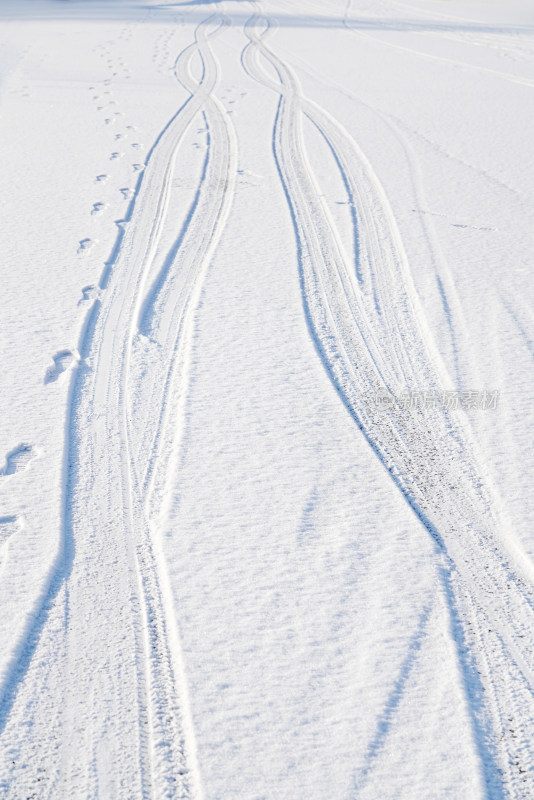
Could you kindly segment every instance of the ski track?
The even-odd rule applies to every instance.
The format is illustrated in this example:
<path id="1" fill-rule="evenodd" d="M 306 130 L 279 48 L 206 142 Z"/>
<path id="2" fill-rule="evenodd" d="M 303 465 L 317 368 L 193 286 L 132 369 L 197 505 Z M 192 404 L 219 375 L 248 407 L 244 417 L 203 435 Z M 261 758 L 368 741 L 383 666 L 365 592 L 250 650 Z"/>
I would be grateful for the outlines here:
<path id="1" fill-rule="evenodd" d="M 221 235 L 232 201 L 236 168 L 236 139 L 221 103 L 213 96 L 219 71 L 208 40 L 226 27 L 228 21 L 219 13 L 208 18 L 197 27 L 194 43 L 178 56 L 175 75 L 191 94 L 160 135 L 147 161 L 100 282 L 99 288 L 83 297 L 91 304 L 79 345 L 80 367 L 74 375 L 70 416 L 67 424 L 64 551 L 49 582 L 49 589 L 13 671 L 16 677 L 9 681 L 6 711 L 23 717 L 35 714 L 33 694 L 19 690 L 22 676 L 33 664 L 39 637 L 47 642 L 51 634 L 45 618 L 52 604 L 63 603 L 64 631 L 55 664 L 39 671 L 35 683 L 52 695 L 51 705 L 61 713 L 61 764 L 56 773 L 38 777 L 41 796 L 97 797 L 196 798 L 202 794 L 178 635 L 174 624 L 169 590 L 147 510 L 157 507 L 146 503 L 147 488 L 154 501 L 153 477 L 169 481 L 170 459 L 177 451 L 175 416 L 185 392 L 179 383 L 187 377 L 187 353 L 193 316 L 205 271 Z M 157 287 L 146 288 L 166 220 L 177 154 L 189 128 L 199 115 L 208 122 L 212 142 L 204 187 L 199 187 L 198 209 L 193 209 L 164 265 Z M 131 392 L 132 347 L 146 318 L 152 334 L 160 338 L 166 380 L 160 385 L 160 371 L 150 375 L 153 401 L 163 406 L 153 438 L 134 455 Z M 59 352 L 44 380 L 52 383 L 78 358 L 70 351 Z M 9 453 L 4 475 L 22 468 L 26 450 Z M 42 742 L 41 762 L 57 763 L 57 741 Z M 199 55 L 205 71 L 199 83 L 190 74 L 190 61 Z M 15 517 L 2 519 L 4 539 L 11 535 Z M 160 444 L 163 429 L 170 438 L 164 454 Z M 17 788 L 3 783 L 9 797 L 17 797 Z M 144 408 L 146 424 L 155 409 Z"/>
<path id="2" fill-rule="evenodd" d="M 430 20 L 436 24 L 436 30 L 424 32 L 427 34 L 434 35 L 454 41 L 458 41 L 478 46 L 482 45 L 490 49 L 496 50 L 500 54 L 504 53 L 513 56 L 518 55 L 523 58 L 532 61 L 534 57 L 533 50 L 520 47 L 521 40 L 519 31 L 513 34 L 507 34 L 495 31 L 490 34 L 480 32 L 472 33 L 468 31 L 456 31 L 450 30 L 454 27 L 460 27 L 470 23 L 476 25 L 480 24 L 475 20 L 443 14 L 432 10 L 414 7 L 408 4 L 400 3 L 395 0 L 388 0 L 389 3 L 396 7 L 404 10 L 415 11 L 420 14 L 424 14 L 426 18 Z M 385 9 L 390 10 L 386 4 L 382 4 Z M 529 35 L 525 32 L 524 36 Z"/>
<path id="3" fill-rule="evenodd" d="M 466 693 L 472 715 L 473 737 L 479 754 L 488 797 L 530 797 L 534 791 L 532 725 L 534 721 L 532 651 L 529 637 L 534 615 L 529 566 L 502 535 L 502 521 L 493 517 L 490 489 L 482 483 L 470 434 L 462 422 L 444 409 L 404 409 L 394 403 L 381 413 L 371 400 L 378 393 L 398 397 L 404 390 L 438 391 L 451 385 L 434 347 L 417 298 L 394 219 L 377 179 L 354 141 L 325 111 L 303 97 L 295 73 L 263 43 L 271 26 L 267 18 L 255 15 L 245 27 L 249 42 L 241 60 L 252 77 L 280 94 L 273 135 L 273 149 L 295 229 L 304 305 L 310 332 L 327 372 L 345 404 L 400 491 L 434 539 Z M 329 213 L 321 201 L 311 165 L 307 159 L 302 127 L 305 116 L 314 124 L 326 140 L 346 188 L 350 204 L 358 211 L 354 253 L 348 259 Z M 260 55 L 276 70 L 279 80 L 277 87 L 259 64 Z"/>
<path id="4" fill-rule="evenodd" d="M 534 80 L 526 78 L 509 73 L 443 56 L 428 53 L 374 36 L 357 29 L 351 26 L 349 16 L 352 4 L 352 0 L 348 0 L 343 22 L 348 31 L 356 35 L 381 46 L 393 48 L 399 51 L 408 53 L 422 59 L 449 65 L 466 70 L 477 72 L 531 88 L 534 87 Z M 465 41 L 478 43 L 479 39 L 473 36 L 471 39 Z M 441 31 L 438 34 L 445 36 L 445 32 Z"/>

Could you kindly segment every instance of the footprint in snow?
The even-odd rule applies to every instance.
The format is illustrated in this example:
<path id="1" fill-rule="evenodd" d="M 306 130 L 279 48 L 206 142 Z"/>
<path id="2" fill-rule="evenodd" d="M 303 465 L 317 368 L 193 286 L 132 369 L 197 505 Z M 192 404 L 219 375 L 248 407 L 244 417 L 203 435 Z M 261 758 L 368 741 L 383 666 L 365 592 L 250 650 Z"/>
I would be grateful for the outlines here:
<path id="1" fill-rule="evenodd" d="M 94 242 L 89 238 L 85 238 L 80 241 L 79 244 L 77 252 L 79 254 L 86 252 L 93 246 Z"/>
<path id="2" fill-rule="evenodd" d="M 53 365 L 48 368 L 44 379 L 44 383 L 47 384 L 57 381 L 60 376 L 79 360 L 77 354 L 70 350 L 62 350 L 53 356 Z"/>
<path id="3" fill-rule="evenodd" d="M 99 289 L 94 285 L 89 285 L 82 288 L 82 298 L 78 301 L 78 305 L 84 302 L 92 300 L 99 296 Z"/>
<path id="4" fill-rule="evenodd" d="M 91 211 L 91 215 L 96 215 L 100 213 L 104 210 L 105 206 L 106 205 L 102 202 L 98 202 L 94 203 Z"/>
<path id="5" fill-rule="evenodd" d="M 128 188 L 121 188 L 120 191 L 124 199 L 129 200 L 132 194 L 130 189 Z"/>
<path id="6" fill-rule="evenodd" d="M 125 154 L 118 152 L 113 152 L 110 157 L 110 160 L 115 160 L 120 158 Z"/>
<path id="7" fill-rule="evenodd" d="M 22 443 L 6 454 L 5 463 L 0 470 L 0 476 L 9 476 L 20 472 L 26 469 L 30 462 L 36 455 L 32 445 L 26 443 Z"/>
<path id="8" fill-rule="evenodd" d="M 494 231 L 497 229 L 483 226 L 477 226 L 465 224 L 454 223 L 450 223 L 452 227 L 464 229 L 469 229 L 479 231 Z"/>
<path id="9" fill-rule="evenodd" d="M 101 174 L 96 176 L 95 181 L 97 183 L 102 183 L 107 181 L 109 177 L 109 175 L 105 174 Z"/>

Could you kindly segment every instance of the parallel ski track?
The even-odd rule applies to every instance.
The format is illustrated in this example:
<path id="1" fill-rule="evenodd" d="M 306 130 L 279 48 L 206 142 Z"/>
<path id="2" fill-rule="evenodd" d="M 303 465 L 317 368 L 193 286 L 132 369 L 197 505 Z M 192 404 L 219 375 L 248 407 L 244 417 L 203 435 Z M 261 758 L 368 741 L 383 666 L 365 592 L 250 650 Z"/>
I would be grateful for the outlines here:
<path id="1" fill-rule="evenodd" d="M 371 402 L 376 393 L 398 396 L 404 389 L 434 391 L 452 387 L 433 344 L 412 281 L 395 222 L 382 188 L 352 137 L 323 110 L 303 97 L 293 71 L 263 43 L 271 23 L 256 14 L 245 27 L 249 43 L 242 57 L 245 68 L 256 79 L 281 95 L 274 130 L 273 148 L 296 232 L 303 299 L 309 328 L 324 365 L 345 404 L 401 492 L 435 540 L 445 594 L 448 600 L 461 670 L 472 715 L 474 743 L 478 749 L 488 797 L 530 797 L 533 793 L 534 672 L 531 633 L 534 614 L 531 570 L 508 541 L 508 551 L 499 534 L 499 520 L 493 517 L 491 492 L 483 485 L 469 433 L 455 416 L 443 409 L 404 409 L 394 403 L 383 413 Z M 327 208 L 323 205 L 304 146 L 303 117 L 307 117 L 322 134 L 333 155 L 355 213 L 355 257 L 348 259 Z M 276 85 L 258 63 L 260 55 L 275 69 L 280 82 Z"/>

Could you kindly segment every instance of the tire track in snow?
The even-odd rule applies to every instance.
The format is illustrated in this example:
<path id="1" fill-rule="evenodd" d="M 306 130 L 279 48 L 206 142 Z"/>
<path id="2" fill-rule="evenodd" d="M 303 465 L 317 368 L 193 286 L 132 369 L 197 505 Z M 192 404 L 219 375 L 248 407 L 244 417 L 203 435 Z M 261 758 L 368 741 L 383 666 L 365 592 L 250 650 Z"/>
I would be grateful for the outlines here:
<path id="1" fill-rule="evenodd" d="M 415 130 L 410 129 L 401 119 L 365 102 L 361 97 L 335 81 L 320 73 L 307 62 L 299 58 L 299 68 L 305 73 L 329 88 L 333 89 L 379 118 L 395 138 L 402 150 L 408 169 L 408 180 L 412 190 L 414 207 L 413 212 L 417 214 L 417 222 L 426 245 L 426 257 L 434 269 L 437 289 L 445 317 L 453 362 L 453 370 L 457 388 L 461 390 L 467 389 L 462 374 L 460 360 L 469 367 L 468 371 L 471 376 L 471 385 L 481 385 L 477 362 L 473 360 L 471 352 L 471 337 L 466 323 L 464 310 L 455 286 L 452 274 L 438 240 L 432 218 L 434 214 L 418 210 L 428 207 L 421 168 L 414 149 L 406 134 L 421 138 L 425 144 L 442 154 L 445 158 L 453 160 L 499 188 L 515 194 L 515 191 L 492 175 L 458 158 Z"/>
<path id="2" fill-rule="evenodd" d="M 209 100 L 218 76 L 207 40 L 225 27 L 223 17 L 213 15 L 198 26 L 195 43 L 178 57 L 185 62 L 200 50 L 206 67 L 203 81 L 190 87 L 191 94 L 163 131 L 149 155 L 125 220 L 119 224 L 119 236 L 92 302 L 80 344 L 80 369 L 74 374 L 70 415 L 67 424 L 64 552 L 60 554 L 50 586 L 17 667 L 17 684 L 10 693 L 10 709 L 19 721 L 36 716 L 33 687 L 47 685 L 46 707 L 60 713 L 59 730 L 63 746 L 40 725 L 39 757 L 49 773 L 39 790 L 44 798 L 51 791 L 74 798 L 96 797 L 197 798 L 201 793 L 178 636 L 168 603 L 169 594 L 144 508 L 144 497 L 131 448 L 129 397 L 132 348 L 147 282 L 165 224 L 177 153 L 192 122 L 207 107 L 214 118 L 218 102 Z M 204 233 L 205 248 L 197 276 L 189 275 L 189 290 L 183 298 L 185 320 L 198 290 L 198 280 L 222 229 L 230 200 L 226 197 L 209 236 Z M 226 137 L 219 150 L 228 156 L 219 169 L 230 171 L 235 160 L 235 141 L 219 118 L 213 127 Z M 41 640 L 54 643 L 57 652 L 46 652 L 37 666 L 32 658 Z M 63 632 L 61 642 L 55 640 L 54 626 L 47 623 L 47 614 Z M 33 672 L 32 686 L 22 682 L 21 671 Z"/>
<path id="3" fill-rule="evenodd" d="M 405 136 L 415 137 L 437 153 L 454 162 L 464 168 L 469 170 L 498 188 L 505 190 L 513 195 L 518 195 L 517 191 L 491 173 L 461 158 L 448 150 L 444 146 L 423 134 L 419 130 L 411 128 L 407 123 L 397 116 L 370 104 L 352 90 L 333 79 L 321 73 L 308 62 L 294 54 L 289 53 L 294 63 L 298 62 L 300 69 L 311 77 L 329 88 L 334 90 L 352 102 L 356 102 L 379 116 L 390 129 L 406 152 L 407 159 L 415 173 L 420 173 L 419 163 L 409 153 L 412 149 Z M 421 175 L 417 174 L 410 178 L 412 184 L 421 183 Z M 417 188 L 414 184 L 415 194 L 423 196 L 422 188 Z M 418 211 L 419 214 L 424 215 L 431 212 Z M 290 51 L 285 47 L 286 54 Z"/>
<path id="4" fill-rule="evenodd" d="M 223 15 L 215 15 L 197 28 L 195 45 L 176 61 L 176 78 L 190 91 L 193 102 L 187 120 L 188 128 L 200 114 L 207 124 L 210 138 L 207 161 L 193 204 L 153 286 L 139 301 L 130 336 L 130 348 L 142 329 L 157 339 L 163 364 L 163 379 L 160 371 L 154 370 L 150 354 L 145 366 L 152 383 L 149 403 L 144 403 L 142 417 L 126 419 L 125 434 L 129 443 L 133 489 L 140 509 L 144 508 L 147 525 L 145 529 L 146 542 L 153 548 L 153 556 L 160 564 L 158 585 L 153 581 L 149 589 L 147 580 L 145 591 L 150 615 L 166 605 L 170 614 L 159 623 L 166 625 L 165 634 L 152 642 L 153 672 L 158 673 L 169 669 L 172 651 L 177 652 L 179 641 L 177 630 L 167 624 L 174 616 L 172 596 L 155 536 L 150 538 L 150 525 L 154 524 L 153 517 L 162 511 L 163 489 L 172 478 L 180 441 L 181 408 L 186 396 L 188 361 L 192 321 L 205 273 L 223 231 L 233 198 L 237 157 L 237 145 L 234 132 L 222 105 L 213 94 L 218 82 L 219 72 L 217 63 L 209 46 L 208 38 L 229 23 Z M 145 431 L 154 431 L 151 423 L 155 416 L 157 423 L 153 437 L 135 454 L 133 448 L 133 431 L 140 424 Z M 203 67 L 203 78 L 198 82 L 191 76 L 190 63 L 195 54 L 200 57 Z M 126 409 L 131 406 L 130 398 L 132 369 L 126 372 Z M 166 713 L 167 701 L 161 703 L 160 714 Z M 167 761 L 172 762 L 173 754 L 168 752 Z M 178 662 L 177 670 L 182 675 L 182 666 Z"/>
<path id="5" fill-rule="evenodd" d="M 172 622 L 172 609 L 166 608 L 168 593 L 144 508 L 144 494 L 138 480 L 131 440 L 129 388 L 133 340 L 136 334 L 147 279 L 159 244 L 165 221 L 177 153 L 187 131 L 203 107 L 210 104 L 209 98 L 216 82 L 207 38 L 224 27 L 224 19 L 213 16 L 198 26 L 195 43 L 182 54 L 179 61 L 187 61 L 199 51 L 204 61 L 206 70 L 203 81 L 190 87 L 191 95 L 162 136 L 147 165 L 131 220 L 125 227 L 116 262 L 112 268 L 100 318 L 96 322 L 94 338 L 98 345 L 92 376 L 88 379 L 88 411 L 96 419 L 87 436 L 87 449 L 93 463 L 105 463 L 107 511 L 100 520 L 115 529 L 115 536 L 124 537 L 136 597 L 132 603 L 132 633 L 137 651 L 139 764 L 136 769 L 140 792 L 149 797 L 194 797 L 200 790 L 194 755 L 194 737 L 188 717 L 187 696 L 180 659 L 178 638 Z M 110 774 L 105 760 L 127 767 L 123 752 L 111 759 L 100 744 L 95 756 L 94 782 Z M 117 731 L 107 737 L 105 729 L 94 736 L 95 741 L 116 747 L 121 738 Z M 114 701 L 118 712 L 122 711 L 127 698 L 120 697 Z M 121 654 L 117 653 L 110 663 L 121 663 Z M 122 594 L 128 596 L 125 584 Z M 188 298 L 194 293 L 191 285 Z"/>
<path id="6" fill-rule="evenodd" d="M 534 789 L 534 754 L 533 655 L 530 637 L 534 615 L 530 568 L 511 541 L 503 541 L 499 521 L 492 512 L 492 495 L 483 484 L 468 430 L 444 408 L 405 409 L 394 403 L 381 413 L 371 399 L 378 393 L 396 397 L 406 390 L 437 392 L 450 384 L 432 341 L 413 285 L 395 221 L 380 184 L 354 141 L 329 114 L 304 98 L 294 73 L 262 42 L 270 23 L 256 15 L 245 27 L 250 43 L 243 55 L 244 67 L 257 79 L 280 94 L 273 141 L 274 152 L 295 228 L 303 298 L 309 329 L 328 374 L 346 406 L 409 504 L 434 538 L 464 682 L 472 714 L 473 737 L 479 753 L 488 797 L 529 797 Z M 305 115 L 321 133 L 331 152 L 357 216 L 357 264 L 348 259 L 327 208 L 323 204 L 305 151 L 302 124 Z M 275 69 L 280 82 L 277 86 L 258 64 L 260 54 Z"/>
<path id="7" fill-rule="evenodd" d="M 145 368 L 151 383 L 149 401 L 144 404 L 146 414 L 134 425 L 144 431 L 136 458 L 140 471 L 140 487 L 145 495 L 149 514 L 160 506 L 163 489 L 170 477 L 169 459 L 175 435 L 180 436 L 175 422 L 182 419 L 180 408 L 185 399 L 187 364 L 191 332 L 191 315 L 197 303 L 204 274 L 224 228 L 231 205 L 235 186 L 237 146 L 233 129 L 223 106 L 212 94 L 218 79 L 218 68 L 201 30 L 198 39 L 198 51 L 204 67 L 203 83 L 197 84 L 190 71 L 190 58 L 178 60 L 175 72 L 177 79 L 192 93 L 203 92 L 202 117 L 206 126 L 208 138 L 207 152 L 198 188 L 182 228 L 166 256 L 162 266 L 139 312 L 139 334 L 158 344 L 161 370 L 149 369 L 154 357 L 149 350 Z M 154 415 L 154 408 L 161 410 L 159 415 Z M 163 456 L 164 442 L 167 446 Z"/>
<path id="8" fill-rule="evenodd" d="M 141 405 L 139 413 L 126 419 L 125 434 L 129 443 L 133 491 L 140 511 L 144 508 L 146 523 L 144 534 L 146 543 L 151 546 L 154 559 L 159 562 L 159 583 L 146 579 L 145 594 L 149 614 L 153 615 L 166 605 L 169 611 L 167 619 L 162 615 L 160 625 L 165 624 L 165 636 L 152 637 L 152 672 L 157 675 L 168 673 L 172 660 L 171 654 L 179 651 L 179 636 L 174 626 L 167 623 L 174 618 L 172 595 L 157 542 L 157 531 L 150 537 L 150 527 L 158 528 L 154 517 L 165 512 L 162 506 L 165 487 L 172 478 L 178 455 L 183 404 L 187 393 L 188 360 L 193 316 L 207 267 L 223 231 L 233 198 L 236 169 L 237 144 L 233 130 L 222 105 L 213 94 L 218 81 L 218 66 L 208 43 L 209 26 L 215 26 L 212 34 L 227 24 L 226 17 L 215 15 L 197 29 L 195 46 L 183 53 L 176 63 L 175 75 L 191 94 L 192 101 L 187 123 L 188 128 L 201 114 L 209 132 L 208 152 L 195 198 L 181 229 L 153 284 L 140 300 L 132 321 L 130 348 L 148 335 L 159 344 L 159 364 L 155 364 L 150 350 L 142 368 L 150 384 L 148 401 Z M 197 82 L 191 74 L 191 59 L 198 55 L 203 65 L 203 78 Z M 131 408 L 132 370 L 126 372 L 126 409 Z M 175 754 L 159 752 L 160 768 L 171 766 Z M 146 432 L 137 451 L 133 448 L 134 432 L 139 429 Z M 162 715 L 169 712 L 166 699 L 155 708 Z M 182 664 L 176 663 L 175 672 L 183 674 Z M 171 674 L 166 674 L 167 683 L 171 680 Z"/>

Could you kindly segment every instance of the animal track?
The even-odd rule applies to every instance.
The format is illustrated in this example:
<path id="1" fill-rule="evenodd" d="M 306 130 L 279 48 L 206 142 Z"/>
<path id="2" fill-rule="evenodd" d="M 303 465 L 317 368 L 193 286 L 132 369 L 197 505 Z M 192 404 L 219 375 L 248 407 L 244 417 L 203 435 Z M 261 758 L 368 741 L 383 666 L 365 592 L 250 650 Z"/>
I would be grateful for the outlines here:
<path id="1" fill-rule="evenodd" d="M 106 182 L 108 180 L 109 176 L 110 175 L 104 174 L 100 174 L 102 175 L 97 175 L 95 179 L 95 182 L 100 183 Z"/>
<path id="2" fill-rule="evenodd" d="M 44 383 L 47 384 L 57 381 L 61 374 L 65 372 L 72 364 L 78 360 L 77 356 L 70 350 L 64 350 L 58 352 L 53 358 L 54 366 L 49 367 L 45 376 Z"/>
<path id="3" fill-rule="evenodd" d="M 0 476 L 6 476 L 15 474 L 26 469 L 29 463 L 35 456 L 33 445 L 22 443 L 6 454 L 5 464 L 0 470 Z"/>
<path id="4" fill-rule="evenodd" d="M 94 203 L 91 211 L 91 215 L 95 215 L 100 213 L 104 210 L 105 206 L 105 204 L 101 202 L 98 202 Z"/>
<path id="5" fill-rule="evenodd" d="M 118 152 L 113 152 L 110 157 L 110 160 L 115 160 L 122 157 L 125 154 Z"/>
<path id="6" fill-rule="evenodd" d="M 136 163 L 132 165 L 132 167 L 135 173 L 136 172 L 140 171 L 145 167 L 143 166 L 145 165 Z"/>
<path id="7" fill-rule="evenodd" d="M 495 228 L 487 227 L 482 227 L 465 224 L 454 223 L 450 223 L 452 227 L 475 230 L 480 231 L 495 231 Z"/>
<path id="8" fill-rule="evenodd" d="M 93 245 L 93 241 L 89 238 L 85 238 L 79 242 L 79 246 L 77 251 L 78 255 L 89 250 Z"/>
<path id="9" fill-rule="evenodd" d="M 123 198 L 127 200 L 130 199 L 131 195 L 132 194 L 130 189 L 128 188 L 121 188 L 120 191 L 121 195 L 122 193 Z"/>

